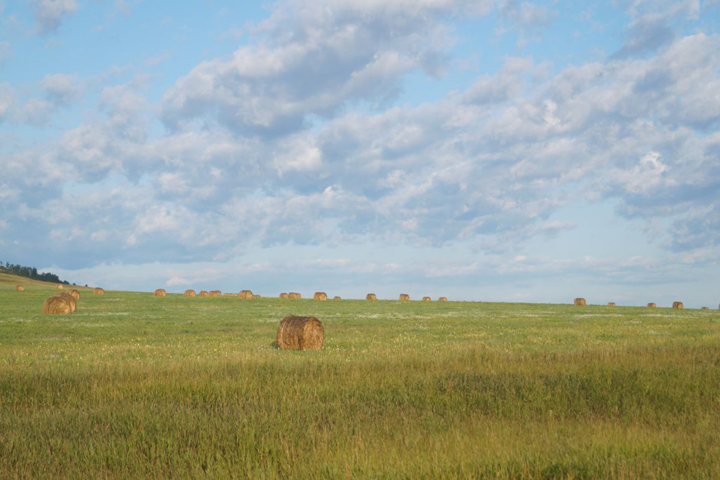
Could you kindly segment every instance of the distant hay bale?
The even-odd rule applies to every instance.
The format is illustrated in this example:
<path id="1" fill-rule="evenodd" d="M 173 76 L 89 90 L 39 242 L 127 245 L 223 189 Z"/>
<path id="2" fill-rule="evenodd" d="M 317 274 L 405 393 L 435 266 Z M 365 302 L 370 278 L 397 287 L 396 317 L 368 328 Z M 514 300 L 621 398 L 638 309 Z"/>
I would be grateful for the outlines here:
<path id="1" fill-rule="evenodd" d="M 93 293 L 96 295 L 104 295 L 105 293 L 104 289 L 99 287 L 95 287 L 97 288 L 94 288 Z"/>
<path id="2" fill-rule="evenodd" d="M 674 309 L 683 309 L 684 307 L 682 302 L 674 301 L 672 307 Z"/>
<path id="3" fill-rule="evenodd" d="M 159 297 L 164 297 L 168 294 L 167 293 L 165 289 L 156 289 L 154 293 L 154 296 Z"/>
<path id="4" fill-rule="evenodd" d="M 586 300 L 583 298 L 576 298 L 574 301 L 574 305 L 579 306 L 585 306 L 586 304 Z"/>
<path id="5" fill-rule="evenodd" d="M 210 291 L 209 294 L 212 297 L 221 297 L 222 295 L 221 291 L 217 290 L 212 290 L 214 291 Z"/>
<path id="6" fill-rule="evenodd" d="M 448 301 L 447 297 L 439 297 L 438 300 L 440 302 L 446 302 Z"/>
<path id="7" fill-rule="evenodd" d="M 69 314 L 74 312 L 73 306 L 69 299 L 58 295 L 49 298 L 44 301 L 43 308 L 43 314 Z"/>
<path id="8" fill-rule="evenodd" d="M 335 296 L 334 295 L 333 300 L 341 300 L 341 297 L 339 296 Z"/>
<path id="9" fill-rule="evenodd" d="M 656 304 L 654 303 L 648 303 L 647 306 L 649 308 L 656 308 Z"/>
<path id="10" fill-rule="evenodd" d="M 200 297 L 209 297 L 209 293 L 206 291 L 200 291 L 198 295 Z"/>
<path id="11" fill-rule="evenodd" d="M 615 307 L 616 305 L 616 303 L 614 302 L 608 302 L 608 306 Z"/>
<path id="12" fill-rule="evenodd" d="M 195 291 L 191 289 L 189 289 L 185 291 L 184 294 L 185 297 L 195 297 L 196 295 Z"/>
<path id="13" fill-rule="evenodd" d="M 64 286 L 61 284 L 56 284 L 56 289 L 62 290 L 63 288 L 64 290 Z"/>
<path id="14" fill-rule="evenodd" d="M 399 296 L 399 300 L 402 301 L 409 301 L 410 299 L 409 295 L 407 294 L 400 294 Z"/>
<path id="15" fill-rule="evenodd" d="M 231 293 L 224 293 L 223 296 L 226 297 L 233 297 L 237 296 L 237 294 Z"/>
<path id="16" fill-rule="evenodd" d="M 377 300 L 376 294 L 372 293 L 368 293 L 366 296 L 366 300 Z"/>
<path id="17" fill-rule="evenodd" d="M 701 307 L 701 310 L 709 310 L 709 307 L 705 306 Z"/>
<path id="18" fill-rule="evenodd" d="M 303 317 L 291 315 L 286 317 L 281 321 L 276 334 L 276 343 L 279 349 L 296 350 L 318 350 L 322 348 L 324 343 L 324 329 L 320 321 L 314 317 Z"/>
<path id="19" fill-rule="evenodd" d="M 293 299 L 301 299 L 302 297 L 303 296 L 299 293 L 295 292 L 291 292 L 288 294 L 288 298 Z"/>
<path id="20" fill-rule="evenodd" d="M 322 301 L 326 301 L 327 299 L 327 294 L 324 292 L 316 292 L 314 295 L 313 299 L 315 300 Z"/>
<path id="21" fill-rule="evenodd" d="M 15 291 L 22 292 L 25 290 L 24 286 L 20 285 L 16 285 L 15 290 Z"/>
<path id="22" fill-rule="evenodd" d="M 289 298 L 288 293 L 282 293 L 278 296 L 280 297 L 278 298 L 285 299 Z"/>
<path id="23" fill-rule="evenodd" d="M 252 297 L 253 299 L 257 299 L 261 298 L 261 295 L 257 294 L 253 294 Z"/>
<path id="24" fill-rule="evenodd" d="M 422 298 L 423 303 L 424 302 L 428 302 L 432 301 L 431 297 L 427 296 L 426 296 Z"/>
<path id="25" fill-rule="evenodd" d="M 252 291 L 248 290 L 243 290 L 239 292 L 238 297 L 241 299 L 251 299 L 253 298 L 253 294 Z"/>
<path id="26" fill-rule="evenodd" d="M 78 290 L 74 289 L 69 292 L 68 293 L 76 299 L 74 300 L 79 300 L 81 296 L 80 292 Z"/>

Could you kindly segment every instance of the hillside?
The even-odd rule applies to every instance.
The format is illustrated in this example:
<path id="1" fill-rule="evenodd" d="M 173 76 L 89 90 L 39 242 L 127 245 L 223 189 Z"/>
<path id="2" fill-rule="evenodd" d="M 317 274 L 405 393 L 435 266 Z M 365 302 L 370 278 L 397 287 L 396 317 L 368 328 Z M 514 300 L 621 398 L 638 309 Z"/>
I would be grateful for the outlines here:
<path id="1" fill-rule="evenodd" d="M 0 268 L 0 288 L 6 286 L 10 286 L 14 288 L 17 285 L 21 285 L 28 289 L 54 289 L 56 284 L 55 282 L 46 282 L 15 275 L 10 273 L 4 268 Z M 88 289 L 88 287 L 84 287 L 68 285 L 65 285 L 65 288 Z"/>

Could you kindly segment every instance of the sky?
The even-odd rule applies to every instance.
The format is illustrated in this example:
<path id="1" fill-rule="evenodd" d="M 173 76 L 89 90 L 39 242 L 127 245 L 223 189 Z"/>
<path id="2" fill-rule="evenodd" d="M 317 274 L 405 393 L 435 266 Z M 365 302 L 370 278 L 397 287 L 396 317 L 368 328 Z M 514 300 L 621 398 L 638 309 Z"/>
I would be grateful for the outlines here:
<path id="1" fill-rule="evenodd" d="M 720 295 L 720 0 L 517 1 L 513 0 L 283 0 L 268 2 L 207 0 L 0 0 L 0 261 L 37 267 L 74 283 L 133 291 L 203 289 L 244 290 L 270 296 L 289 291 L 360 299 L 372 291 L 380 298 L 447 296 L 452 300 L 565 303 L 582 296 L 591 304 L 645 305 L 718 306 Z"/>

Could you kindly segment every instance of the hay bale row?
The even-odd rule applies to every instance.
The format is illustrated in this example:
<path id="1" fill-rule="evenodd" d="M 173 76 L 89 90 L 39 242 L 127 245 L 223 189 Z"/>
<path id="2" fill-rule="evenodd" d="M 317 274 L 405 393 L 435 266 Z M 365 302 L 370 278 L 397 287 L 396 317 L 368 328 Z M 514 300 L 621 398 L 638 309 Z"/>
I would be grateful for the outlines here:
<path id="1" fill-rule="evenodd" d="M 316 292 L 314 295 L 313 299 L 315 300 L 322 301 L 326 301 L 327 299 L 327 294 L 324 292 Z"/>
<path id="2" fill-rule="evenodd" d="M 575 298 L 574 301 L 574 305 L 579 306 L 586 306 L 586 300 L 583 298 Z"/>
<path id="3" fill-rule="evenodd" d="M 324 343 L 324 329 L 322 324 L 316 317 L 303 317 L 291 315 L 286 317 L 281 321 L 276 334 L 276 344 L 278 348 L 292 350 L 318 350 L 322 348 Z"/>

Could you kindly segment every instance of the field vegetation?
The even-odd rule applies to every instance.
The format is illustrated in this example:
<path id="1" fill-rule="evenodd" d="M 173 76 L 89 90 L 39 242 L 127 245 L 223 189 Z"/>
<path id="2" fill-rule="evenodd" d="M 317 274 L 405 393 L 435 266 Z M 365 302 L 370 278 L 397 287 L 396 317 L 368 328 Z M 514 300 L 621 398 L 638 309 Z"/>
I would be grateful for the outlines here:
<path id="1" fill-rule="evenodd" d="M 200 297 L 107 291 L 102 297 L 82 288 L 76 314 L 42 315 L 42 300 L 56 293 L 52 285 L 0 274 L 0 478 L 136 478 L 140 477 L 291 478 L 720 478 L 720 311 L 712 311 L 590 306 L 404 301 L 252 299 Z M 279 321 L 290 313 L 318 317 L 325 327 L 325 347 L 320 351 L 281 351 L 271 347 Z M 16 283 L 24 283 L 26 292 L 14 292 Z"/>

